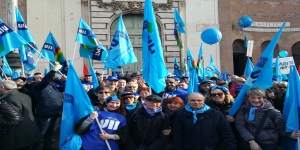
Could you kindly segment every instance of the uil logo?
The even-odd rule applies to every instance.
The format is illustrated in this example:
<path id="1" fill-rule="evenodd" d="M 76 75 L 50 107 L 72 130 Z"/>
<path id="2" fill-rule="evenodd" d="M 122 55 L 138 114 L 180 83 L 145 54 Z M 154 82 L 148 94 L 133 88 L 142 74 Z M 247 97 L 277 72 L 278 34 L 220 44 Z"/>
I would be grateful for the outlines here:
<path id="1" fill-rule="evenodd" d="M 107 119 L 102 119 L 100 122 L 100 124 L 103 129 L 116 130 L 117 130 L 120 124 L 120 121 L 117 120 L 112 118 L 105 118 Z"/>

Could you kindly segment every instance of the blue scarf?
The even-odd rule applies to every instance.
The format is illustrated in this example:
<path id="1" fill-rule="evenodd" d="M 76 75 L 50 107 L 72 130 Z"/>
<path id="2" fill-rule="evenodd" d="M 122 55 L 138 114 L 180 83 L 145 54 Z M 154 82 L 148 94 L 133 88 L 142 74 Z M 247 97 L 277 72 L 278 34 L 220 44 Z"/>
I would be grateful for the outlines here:
<path id="1" fill-rule="evenodd" d="M 142 105 L 146 111 L 150 116 L 154 116 L 156 114 L 154 113 L 162 112 L 162 107 L 160 107 L 154 110 L 148 108 L 145 104 L 144 102 Z"/>
<path id="2" fill-rule="evenodd" d="M 253 121 L 255 117 L 255 112 L 257 108 L 258 107 L 254 107 L 252 105 L 249 112 L 248 121 Z"/>
<path id="3" fill-rule="evenodd" d="M 136 108 L 137 104 L 137 102 L 136 102 L 131 105 L 125 104 L 125 108 L 128 110 L 132 110 Z"/>
<path id="4" fill-rule="evenodd" d="M 204 105 L 203 107 L 198 110 L 194 111 L 192 109 L 190 105 L 188 104 L 187 103 L 185 107 L 186 111 L 193 113 L 194 123 L 195 124 L 197 120 L 197 114 L 203 113 L 209 110 L 211 108 L 205 104 Z"/>

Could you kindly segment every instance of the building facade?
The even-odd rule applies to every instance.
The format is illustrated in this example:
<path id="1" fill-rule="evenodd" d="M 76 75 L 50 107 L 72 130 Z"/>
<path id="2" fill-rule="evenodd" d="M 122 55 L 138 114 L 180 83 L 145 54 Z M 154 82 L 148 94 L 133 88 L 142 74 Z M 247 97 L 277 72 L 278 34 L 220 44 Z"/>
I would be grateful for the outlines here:
<path id="1" fill-rule="evenodd" d="M 298 22 L 300 15 L 300 0 L 270 0 L 266 1 L 250 0 L 153 0 L 153 5 L 159 29 L 166 64 L 169 69 L 169 72 L 173 72 L 173 61 L 175 56 L 181 62 L 186 56 L 186 50 L 190 49 L 195 59 L 197 59 L 199 49 L 202 42 L 200 36 L 203 30 L 210 27 L 218 28 L 222 33 L 223 38 L 219 43 L 212 45 L 203 44 L 205 65 L 209 64 L 209 54 L 213 56 L 216 65 L 220 71 L 225 70 L 232 74 L 242 75 L 246 61 L 246 50 L 243 46 L 245 34 L 249 39 L 254 41 L 252 59 L 255 64 L 261 53 L 275 34 L 275 29 L 279 28 L 271 23 L 288 22 L 288 31 L 283 33 L 275 49 L 274 58 L 278 55 L 279 50 L 286 50 L 289 54 L 289 56 L 293 56 L 296 64 L 300 65 L 300 32 L 296 29 L 300 28 L 300 23 Z M 73 61 L 78 74 L 82 74 L 83 64 L 87 64 L 87 60 L 80 57 L 78 49 L 80 44 L 75 42 L 76 34 L 80 17 L 82 17 L 90 26 L 105 47 L 109 48 L 112 37 L 114 33 L 118 17 L 123 13 L 123 20 L 134 48 L 134 51 L 138 59 L 138 63 L 123 66 L 123 71 L 136 72 L 142 69 L 141 39 L 142 31 L 144 0 L 43 0 L 39 1 L 33 0 L 18 0 L 18 6 L 27 24 L 28 28 L 41 49 L 48 33 L 51 31 L 60 45 L 67 59 L 73 59 L 73 55 L 75 56 Z M 174 24 L 174 8 L 177 8 L 186 25 L 186 35 L 181 35 L 184 48 L 180 51 L 177 45 L 173 34 Z M 237 20 L 244 15 L 250 16 L 257 25 L 244 29 L 240 28 L 237 24 Z M 48 67 L 47 61 L 39 60 L 36 71 L 42 71 Z M 104 66 L 103 62 L 93 61 L 95 70 L 101 73 Z M 1 19 L 5 21 L 7 16 L 6 11 L 0 11 Z M 13 63 L 18 58 L 10 58 L 9 62 Z M 0 6 L 0 10 L 7 10 L 7 7 Z M 1 0 L 4 4 L 8 0 Z M 109 71 L 105 71 L 104 74 L 109 74 Z"/>

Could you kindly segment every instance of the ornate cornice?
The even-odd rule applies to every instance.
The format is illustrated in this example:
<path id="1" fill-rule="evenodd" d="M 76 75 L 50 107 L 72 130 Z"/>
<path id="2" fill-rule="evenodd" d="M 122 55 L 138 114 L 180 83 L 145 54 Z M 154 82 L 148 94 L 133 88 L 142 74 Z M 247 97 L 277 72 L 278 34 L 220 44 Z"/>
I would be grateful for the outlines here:
<path id="1" fill-rule="evenodd" d="M 113 11 L 117 11 L 120 10 L 124 12 L 125 11 L 131 12 L 134 13 L 139 13 L 143 12 L 144 7 L 143 2 L 139 2 L 135 1 L 131 2 L 127 2 L 113 1 L 110 3 L 103 2 L 103 0 L 97 0 L 98 5 L 99 3 L 99 8 L 103 8 L 108 9 L 109 7 L 112 8 Z M 167 9 L 170 10 L 173 8 L 173 4 L 172 0 L 167 0 L 167 3 L 154 3 L 153 1 L 153 7 L 155 11 L 158 11 L 158 9 L 167 10 Z"/>

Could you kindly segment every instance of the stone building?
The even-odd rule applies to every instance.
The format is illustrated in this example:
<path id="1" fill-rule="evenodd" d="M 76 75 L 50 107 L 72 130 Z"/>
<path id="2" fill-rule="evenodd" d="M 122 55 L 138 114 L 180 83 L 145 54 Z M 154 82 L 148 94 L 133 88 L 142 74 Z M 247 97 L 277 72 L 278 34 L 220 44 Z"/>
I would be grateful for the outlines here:
<path id="1" fill-rule="evenodd" d="M 268 0 L 266 1 L 254 0 L 153 0 L 153 5 L 159 29 L 166 64 L 170 72 L 173 72 L 173 60 L 175 55 L 180 62 L 185 57 L 188 47 L 196 59 L 202 41 L 200 37 L 202 31 L 209 27 L 219 28 L 222 33 L 223 37 L 219 43 L 212 45 L 203 44 L 205 65 L 208 65 L 209 59 L 209 55 L 212 54 L 216 65 L 221 71 L 225 70 L 232 74 L 242 75 L 246 61 L 246 51 L 243 47 L 244 39 L 244 35 L 248 36 L 249 40 L 254 40 L 252 60 L 255 64 L 261 53 L 275 34 L 275 29 L 280 28 L 274 23 L 288 22 L 287 31 L 283 33 L 275 49 L 274 58 L 278 55 L 279 50 L 286 50 L 289 54 L 289 56 L 293 56 L 296 64 L 300 65 L 300 39 L 300 23 L 298 22 L 300 15 L 300 0 Z M 75 38 L 80 17 L 86 21 L 103 44 L 108 48 L 115 30 L 116 25 L 119 15 L 123 13 L 123 20 L 132 43 L 139 62 L 129 65 L 123 66 L 124 70 L 135 72 L 142 69 L 141 40 L 142 29 L 144 0 L 38 0 L 18 0 L 18 6 L 27 23 L 29 29 L 41 49 L 49 31 L 51 31 L 60 45 L 67 59 L 72 59 L 74 50 L 75 54 L 74 64 L 79 74 L 82 74 L 83 63 L 87 64 L 87 60 L 80 57 L 78 51 L 79 43 L 75 44 Z M 186 25 L 186 35 L 181 35 L 184 48 L 180 51 L 177 45 L 173 34 L 174 22 L 174 8 L 177 8 Z M 257 25 L 244 29 L 240 28 L 237 24 L 237 20 L 244 15 L 250 16 Z M 93 61 L 95 70 L 102 73 L 103 63 L 98 61 Z M 37 67 L 37 71 L 41 71 L 49 65 L 44 61 L 40 59 Z M 5 21 L 7 17 L 6 11 L 0 11 L 1 19 Z M 17 58 L 13 57 L 8 60 L 12 63 L 17 61 Z M 7 6 L 1 5 L 0 10 L 7 10 Z M 4 4 L 8 0 L 0 0 Z"/>

